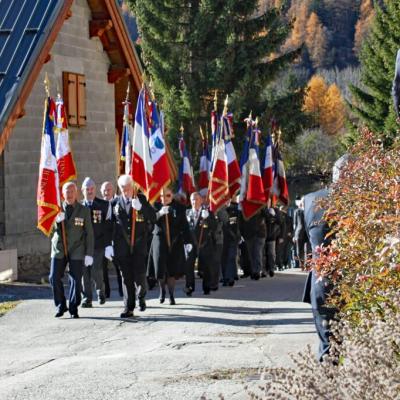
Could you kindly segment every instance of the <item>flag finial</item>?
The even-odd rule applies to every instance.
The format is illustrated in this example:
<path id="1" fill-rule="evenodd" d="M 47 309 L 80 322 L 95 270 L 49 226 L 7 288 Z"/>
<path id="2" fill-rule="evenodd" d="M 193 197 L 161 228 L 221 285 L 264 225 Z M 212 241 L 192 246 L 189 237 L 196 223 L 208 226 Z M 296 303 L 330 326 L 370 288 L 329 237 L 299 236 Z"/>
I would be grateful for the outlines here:
<path id="1" fill-rule="evenodd" d="M 203 142 L 205 141 L 205 139 L 202 127 L 200 125 L 200 135 Z"/>
<path id="2" fill-rule="evenodd" d="M 126 93 L 126 97 L 125 102 L 129 102 L 130 86 L 130 81 L 128 81 L 128 83 Z"/>
<path id="3" fill-rule="evenodd" d="M 47 97 L 50 97 L 50 83 L 47 72 L 45 72 L 44 85 L 45 90 Z"/>
<path id="4" fill-rule="evenodd" d="M 180 131 L 182 136 L 183 136 L 184 132 L 183 122 L 182 124 L 181 122 Z"/>
<path id="5" fill-rule="evenodd" d="M 225 116 L 228 112 L 228 108 L 229 96 L 227 95 L 225 100 L 224 103 L 224 108 L 223 113 Z"/>
<path id="6" fill-rule="evenodd" d="M 214 99 L 214 110 L 217 111 L 218 101 L 218 90 L 215 90 Z"/>

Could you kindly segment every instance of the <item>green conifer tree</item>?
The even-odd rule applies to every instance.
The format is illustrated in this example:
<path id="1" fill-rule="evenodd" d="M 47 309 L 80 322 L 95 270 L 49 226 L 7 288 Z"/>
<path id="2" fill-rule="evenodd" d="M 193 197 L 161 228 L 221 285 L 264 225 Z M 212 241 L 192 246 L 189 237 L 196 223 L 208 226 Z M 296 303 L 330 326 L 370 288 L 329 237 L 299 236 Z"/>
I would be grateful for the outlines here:
<path id="1" fill-rule="evenodd" d="M 350 88 L 353 95 L 353 101 L 351 105 L 351 109 L 361 120 L 365 125 L 375 132 L 381 134 L 385 144 L 390 144 L 393 139 L 397 134 L 398 126 L 396 122 L 391 93 L 392 83 L 394 74 L 396 55 L 400 41 L 400 2 L 393 0 L 385 0 L 383 6 L 380 6 L 375 2 L 376 16 L 373 22 L 371 31 L 364 43 L 363 43 L 360 56 L 362 81 L 364 88 L 356 87 L 351 85 Z"/>
<path id="2" fill-rule="evenodd" d="M 199 127 L 209 121 L 209 115 L 215 90 L 218 90 L 220 110 L 226 94 L 230 96 L 230 109 L 234 111 L 235 119 L 240 122 L 251 109 L 254 115 L 261 115 L 268 108 L 268 99 L 263 95 L 265 87 L 296 57 L 298 52 L 294 51 L 281 55 L 279 51 L 290 31 L 290 24 L 286 22 L 282 11 L 272 7 L 261 13 L 257 11 L 258 0 L 151 0 L 129 0 L 128 3 L 136 16 L 141 38 L 142 54 L 146 69 L 151 78 L 156 95 L 166 114 L 166 122 L 174 137 L 182 121 L 190 141 L 199 141 Z"/>

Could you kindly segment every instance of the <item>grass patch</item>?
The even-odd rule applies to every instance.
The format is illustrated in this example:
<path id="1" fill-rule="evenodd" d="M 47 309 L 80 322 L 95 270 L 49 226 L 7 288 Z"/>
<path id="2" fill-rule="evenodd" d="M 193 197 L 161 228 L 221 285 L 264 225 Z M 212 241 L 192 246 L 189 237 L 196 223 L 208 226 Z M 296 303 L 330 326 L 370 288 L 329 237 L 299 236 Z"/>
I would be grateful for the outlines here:
<path id="1" fill-rule="evenodd" d="M 21 301 L 6 301 L 0 303 L 0 317 L 2 317 L 4 315 L 8 312 L 14 309 L 20 302 Z"/>

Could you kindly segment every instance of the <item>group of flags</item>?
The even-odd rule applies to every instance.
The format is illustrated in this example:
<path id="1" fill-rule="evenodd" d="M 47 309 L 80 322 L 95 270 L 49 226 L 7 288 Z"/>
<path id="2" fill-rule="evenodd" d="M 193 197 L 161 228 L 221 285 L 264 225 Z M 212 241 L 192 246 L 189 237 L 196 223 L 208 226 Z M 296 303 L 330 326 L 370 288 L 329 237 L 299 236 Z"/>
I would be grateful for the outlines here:
<path id="1" fill-rule="evenodd" d="M 39 177 L 37 192 L 38 218 L 38 228 L 45 234 L 49 236 L 57 216 L 61 209 L 61 202 L 60 189 L 64 183 L 76 179 L 76 169 L 71 150 L 65 108 L 63 101 L 59 94 L 55 102 L 49 95 L 45 100 L 40 162 Z M 55 136 L 57 134 L 57 144 Z"/>
<path id="2" fill-rule="evenodd" d="M 279 143 L 273 144 L 271 134 L 267 134 L 263 161 L 261 163 L 259 146 L 261 133 L 258 128 L 257 120 L 253 120 L 251 116 L 246 119 L 247 126 L 246 137 L 240 161 L 238 161 L 233 143 L 234 132 L 233 127 L 233 116 L 225 108 L 223 114 L 219 117 L 216 110 L 211 111 L 211 123 L 212 135 L 211 158 L 207 139 L 202 135 L 202 151 L 200 159 L 198 186 L 199 192 L 208 198 L 211 211 L 216 212 L 240 193 L 239 200 L 244 218 L 248 219 L 255 215 L 259 210 L 267 205 L 270 199 L 273 205 L 279 199 L 283 204 L 287 205 L 289 201 L 288 187 L 283 163 L 279 147 Z M 179 190 L 188 197 L 195 189 L 193 170 L 190 159 L 182 135 L 180 141 L 181 166 L 180 171 Z"/>
<path id="3" fill-rule="evenodd" d="M 212 139 L 211 152 L 207 137 L 202 135 L 202 152 L 200 158 L 199 178 L 197 188 L 202 195 L 208 198 L 211 211 L 216 212 L 239 194 L 241 208 L 245 219 L 249 219 L 268 204 L 269 199 L 278 199 L 284 204 L 288 204 L 288 190 L 284 167 L 278 144 L 273 144 L 270 133 L 266 137 L 265 156 L 261 164 L 259 144 L 261 133 L 256 122 L 250 117 L 246 119 L 247 125 L 246 138 L 239 164 L 232 140 L 234 136 L 232 114 L 227 112 L 227 103 L 221 116 L 214 109 L 211 114 Z M 133 127 L 130 121 L 131 105 L 127 96 L 124 106 L 123 127 L 121 138 L 121 159 L 125 165 L 125 173 L 131 175 L 135 184 L 146 196 L 151 204 L 159 198 L 161 193 L 175 178 L 171 162 L 172 158 L 166 142 L 163 113 L 158 110 L 155 100 L 151 98 L 145 86 L 139 93 Z M 63 184 L 76 178 L 76 170 L 70 146 L 65 108 L 60 95 L 55 101 L 48 95 L 45 105 L 39 178 L 37 195 L 38 213 L 38 228 L 47 235 L 50 234 L 56 218 L 61 209 L 61 199 L 60 190 Z M 179 143 L 179 149 L 181 160 L 179 171 L 179 192 L 184 194 L 187 200 L 196 189 L 191 157 L 185 142 L 182 127 Z M 54 139 L 57 134 L 57 145 Z"/>

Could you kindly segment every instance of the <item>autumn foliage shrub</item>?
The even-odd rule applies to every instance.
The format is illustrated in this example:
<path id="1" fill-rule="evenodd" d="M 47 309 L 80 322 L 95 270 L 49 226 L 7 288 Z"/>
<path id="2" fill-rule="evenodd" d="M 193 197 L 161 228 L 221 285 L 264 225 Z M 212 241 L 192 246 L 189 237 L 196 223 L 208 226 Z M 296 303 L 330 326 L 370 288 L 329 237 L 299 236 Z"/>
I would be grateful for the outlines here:
<path id="1" fill-rule="evenodd" d="M 351 150 L 349 162 L 342 171 L 340 181 L 333 185 L 329 200 L 323 206 L 328 208 L 326 216 L 335 237 L 330 247 L 321 251 L 321 256 L 314 266 L 320 273 L 331 278 L 335 284 L 335 289 L 329 301 L 338 308 L 342 318 L 348 319 L 356 323 L 360 320 L 360 311 L 384 313 L 387 308 L 394 308 L 393 295 L 399 291 L 400 285 L 400 144 L 396 144 L 390 149 L 384 149 L 371 133 L 365 130 L 361 141 Z"/>

